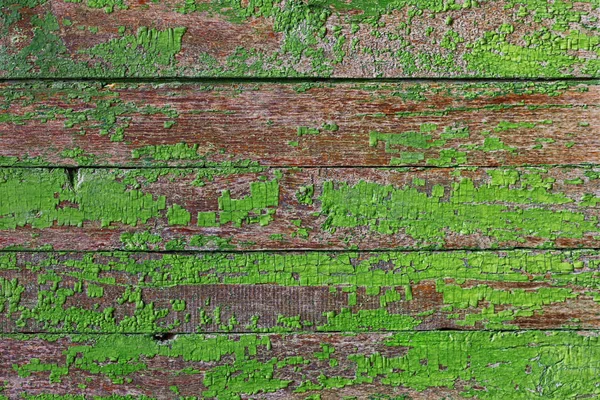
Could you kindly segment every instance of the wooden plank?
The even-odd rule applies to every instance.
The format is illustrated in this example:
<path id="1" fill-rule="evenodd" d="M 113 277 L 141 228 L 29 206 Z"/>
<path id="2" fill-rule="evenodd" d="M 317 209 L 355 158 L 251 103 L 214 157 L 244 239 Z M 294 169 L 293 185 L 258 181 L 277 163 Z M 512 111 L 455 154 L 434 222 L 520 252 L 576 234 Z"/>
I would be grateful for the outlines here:
<path id="1" fill-rule="evenodd" d="M 310 252 L 169 254 L 134 253 L 4 253 L 0 255 L 0 327 L 2 332 L 99 333 L 218 332 L 296 332 L 300 331 L 347 332 L 451 329 L 600 329 L 600 252 L 587 250 L 561 251 L 534 251 L 514 250 L 501 252 L 490 251 L 339 253 Z"/>
<path id="2" fill-rule="evenodd" d="M 233 168 L 220 169 L 89 169 L 71 170 L 30 168 L 0 169 L 0 247 L 7 249 L 102 250 L 131 249 L 151 250 L 270 249 L 442 249 L 536 247 L 554 248 L 598 247 L 599 233 L 600 170 L 589 167 L 518 168 L 406 169 L 318 168 L 295 169 Z"/>
<path id="3" fill-rule="evenodd" d="M 3 395 L 13 398 L 29 395 L 80 395 L 84 398 L 121 399 L 171 399 L 177 395 L 187 398 L 339 399 L 345 396 L 363 398 L 403 398 L 420 399 L 443 398 L 510 399 L 592 397 L 598 394 L 600 349 L 597 332 L 532 331 L 520 332 L 411 332 L 387 334 L 217 335 L 179 335 L 156 341 L 150 336 L 107 335 L 73 336 L 38 335 L 5 335 L 0 342 L 0 378 L 4 383 Z"/>
<path id="4" fill-rule="evenodd" d="M 549 5 L 545 2 L 501 0 L 487 1 L 407 2 L 372 2 L 327 0 L 322 2 L 282 1 L 242 2 L 230 0 L 182 0 L 142 2 L 130 0 L 70 2 L 58 0 L 43 0 L 24 3 L 16 0 L 2 2 L 0 53 L 0 77 L 217 77 L 221 76 L 276 77 L 310 76 L 325 77 L 533 77 L 599 76 L 598 2 L 585 0 Z"/>
<path id="5" fill-rule="evenodd" d="M 193 166 L 258 163 L 269 166 L 321 166 L 458 165 L 491 166 L 598 163 L 600 159 L 600 115 L 599 106 L 600 90 L 598 84 L 569 82 L 480 83 L 340 83 L 336 84 L 314 83 L 237 83 L 208 85 L 194 84 L 66 83 L 7 83 L 0 85 L 0 165 Z M 442 154 L 456 152 L 458 157 L 443 159 Z"/>

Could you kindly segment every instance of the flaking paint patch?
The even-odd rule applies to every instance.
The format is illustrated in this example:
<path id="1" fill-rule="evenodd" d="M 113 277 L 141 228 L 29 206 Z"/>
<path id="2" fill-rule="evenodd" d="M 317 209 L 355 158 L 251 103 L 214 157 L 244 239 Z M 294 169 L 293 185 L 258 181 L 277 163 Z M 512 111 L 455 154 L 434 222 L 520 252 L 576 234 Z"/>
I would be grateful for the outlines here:
<path id="1" fill-rule="evenodd" d="M 284 332 L 309 330 L 328 331 L 392 331 L 413 329 L 434 313 L 435 318 L 453 320 L 458 327 L 483 326 L 489 329 L 518 329 L 518 317 L 542 315 L 546 307 L 597 295 L 598 253 L 591 250 L 565 251 L 534 251 L 515 250 L 503 252 L 475 252 L 461 251 L 443 252 L 323 253 L 319 252 L 291 253 L 252 252 L 248 253 L 166 254 L 146 258 L 137 253 L 114 253 L 54 254 L 39 258 L 36 262 L 25 261 L 11 253 L 1 259 L 0 310 L 20 328 L 32 323 L 43 325 L 45 330 L 59 332 L 164 332 L 179 326 L 189 308 L 184 299 L 174 299 L 162 309 L 145 299 L 158 289 L 180 287 L 185 294 L 189 287 L 212 285 L 249 286 L 264 285 L 331 288 L 330 296 L 334 300 L 338 288 L 348 297 L 348 306 L 325 311 L 323 323 L 314 324 L 298 315 L 281 314 L 274 325 L 257 324 L 258 320 L 225 312 L 227 304 L 203 305 L 197 321 L 199 331 L 213 327 L 225 332 L 243 328 L 259 332 Z M 420 304 L 423 298 L 414 294 L 411 287 L 430 283 L 441 296 L 441 300 L 416 313 L 410 303 Z M 73 305 L 84 289 L 88 296 L 101 298 L 107 290 L 120 295 L 114 304 L 108 301 L 103 308 Z M 37 285 L 20 280 L 13 272 L 20 269 L 38 273 Z M 380 308 L 362 309 L 356 303 L 371 303 L 374 297 Z M 38 299 L 36 304 L 23 299 L 23 293 Z M 118 310 L 136 305 L 133 313 Z M 457 320 L 450 312 L 459 313 L 464 316 Z"/>
<path id="2" fill-rule="evenodd" d="M 106 43 L 71 54 L 58 30 L 78 29 L 71 23 L 59 22 L 54 15 L 25 18 L 18 7 L 11 3 L 4 23 L 9 31 L 24 19 L 35 28 L 30 43 L 15 54 L 7 50 L 0 52 L 0 60 L 6 60 L 15 66 L 13 76 L 84 76 L 87 72 L 99 76 L 178 76 L 347 76 L 348 71 L 364 71 L 356 73 L 363 77 L 394 76 L 418 77 L 429 76 L 539 77 L 596 76 L 599 68 L 598 53 L 599 42 L 595 33 L 598 5 L 596 1 L 559 2 L 549 10 L 545 3 L 536 0 L 479 2 L 473 1 L 424 2 L 413 0 L 390 0 L 376 2 L 329 0 L 317 3 L 290 2 L 277 0 L 240 2 L 231 0 L 200 2 L 192 0 L 181 0 L 174 3 L 156 2 L 162 13 L 173 10 L 199 18 L 218 18 L 224 23 L 250 25 L 251 21 L 259 20 L 280 36 L 275 48 L 268 50 L 255 46 L 237 46 L 224 53 L 195 51 L 181 67 L 172 56 L 180 51 L 179 39 L 185 28 L 181 27 L 161 31 L 145 28 L 133 35 L 125 35 L 126 30 L 119 30 L 120 37 L 114 37 Z M 87 7 L 104 9 L 117 14 L 128 5 L 118 0 L 95 0 L 85 2 Z M 502 8 L 502 17 L 500 21 L 484 28 L 472 17 L 473 13 L 486 15 Z M 45 1 L 28 0 L 23 6 L 34 8 Z M 144 46 L 148 60 L 143 59 L 144 51 L 131 50 L 137 44 Z M 88 55 L 93 65 L 73 60 Z M 36 59 L 27 58 L 36 51 L 41 55 Z M 48 49 L 38 45 L 44 42 L 53 44 Z"/>
<path id="3" fill-rule="evenodd" d="M 363 181 L 350 185 L 344 182 L 324 181 L 321 197 L 321 214 L 327 217 L 321 228 L 334 232 L 339 228 L 352 228 L 367 227 L 373 232 L 388 235 L 404 232 L 420 243 L 443 243 L 448 231 L 463 235 L 481 232 L 499 242 L 518 242 L 523 240 L 524 235 L 532 235 L 552 241 L 558 238 L 581 238 L 585 232 L 596 232 L 598 228 L 597 217 L 587 218 L 581 213 L 570 211 L 552 211 L 544 205 L 575 203 L 574 199 L 551 190 L 554 179 L 544 181 L 536 170 L 520 175 L 515 169 L 498 169 L 487 172 L 492 179 L 488 184 L 476 186 L 470 178 L 462 178 L 452 184 L 448 199 L 443 199 L 445 187 L 432 188 L 431 194 L 411 186 L 398 187 Z M 506 182 L 504 176 L 514 177 L 514 181 Z"/>
<path id="4" fill-rule="evenodd" d="M 315 396 L 346 387 L 360 388 L 374 385 L 381 390 L 400 386 L 418 392 L 438 388 L 454 389 L 460 396 L 487 399 L 507 398 L 530 399 L 533 393 L 535 397 L 555 399 L 597 394 L 596 360 L 598 356 L 597 336 L 567 332 L 537 331 L 493 333 L 495 332 L 411 332 L 382 335 L 376 343 L 371 337 L 371 349 L 344 345 L 340 335 L 323 335 L 320 342 L 306 343 L 307 351 L 301 356 L 289 356 L 280 354 L 283 348 L 303 340 L 303 336 L 238 335 L 234 336 L 179 335 L 168 342 L 158 342 L 147 336 L 112 335 L 74 336 L 67 340 L 74 343 L 64 349 L 64 360 L 57 364 L 49 364 L 35 358 L 13 365 L 13 373 L 24 378 L 46 380 L 50 371 L 48 387 L 57 387 L 72 376 L 83 374 L 108 378 L 120 386 L 128 385 L 126 379 L 148 373 L 151 360 L 178 360 L 165 374 L 192 373 L 200 378 L 203 386 L 196 391 L 183 385 L 178 388 L 184 395 L 200 397 L 235 398 L 276 393 L 303 393 L 307 396 Z M 11 336 L 4 339 L 18 342 L 34 339 L 32 335 Z M 195 362 L 203 362 L 203 371 L 187 367 Z M 64 338 L 46 335 L 38 338 L 50 342 Z"/>
<path id="5" fill-rule="evenodd" d="M 168 28 L 162 31 L 141 26 L 134 35 L 125 35 L 91 47 L 77 50 L 78 59 L 82 57 L 87 61 L 74 60 L 74 54 L 70 53 L 60 34 L 61 27 L 56 17 L 49 12 L 44 15 L 33 15 L 30 20 L 34 32 L 29 44 L 13 53 L 7 49 L 0 50 L 0 62 L 4 65 L 11 65 L 11 77 L 25 77 L 29 76 L 42 77 L 92 77 L 109 76 L 113 77 L 136 76 L 153 76 L 160 71 L 176 71 L 175 55 L 180 52 L 183 35 L 187 32 L 185 27 Z"/>

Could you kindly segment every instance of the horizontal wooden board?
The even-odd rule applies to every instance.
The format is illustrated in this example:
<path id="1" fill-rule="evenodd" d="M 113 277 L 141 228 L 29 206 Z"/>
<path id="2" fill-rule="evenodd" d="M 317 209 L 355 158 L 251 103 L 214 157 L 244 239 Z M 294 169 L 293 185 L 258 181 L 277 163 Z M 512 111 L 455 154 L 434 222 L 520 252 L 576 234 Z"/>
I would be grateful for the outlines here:
<path id="1" fill-rule="evenodd" d="M 570 82 L 471 83 L 340 83 L 336 84 L 310 83 L 149 84 L 137 83 L 7 83 L 0 85 L 0 165 L 127 166 L 202 166 L 224 164 L 282 166 L 453 166 L 458 165 L 491 166 L 600 163 L 600 90 L 598 84 Z M 442 157 L 450 152 L 456 157 Z"/>
<path id="2" fill-rule="evenodd" d="M 533 331 L 521 332 L 444 332 L 381 334 L 224 335 L 181 335 L 163 338 L 135 335 L 56 336 L 52 335 L 4 335 L 0 342 L 0 379 L 5 383 L 2 395 L 14 398 L 30 395 L 77 395 L 99 399 L 248 398 L 287 399 L 394 398 L 426 399 L 439 398 L 513 399 L 595 397 L 599 392 L 600 348 L 596 332 Z"/>
<path id="3" fill-rule="evenodd" d="M 585 247 L 597 248 L 600 238 L 599 218 L 600 171 L 592 167 L 412 169 L 316 168 L 295 169 L 229 168 L 216 169 L 83 169 L 75 170 L 28 168 L 0 169 L 0 246 L 5 249 L 106 250 L 126 249 L 157 250 L 362 249 L 485 249 L 523 247 L 562 248 Z"/>
<path id="4" fill-rule="evenodd" d="M 488 251 L 340 253 L 310 252 L 191 253 L 0 253 L 0 332 L 92 333 L 229 332 L 351 332 L 452 329 L 600 329 L 600 252 L 587 250 L 561 251 L 534 251 L 515 250 L 499 252 Z"/>
<path id="5" fill-rule="evenodd" d="M 585 0 L 553 3 L 518 0 L 418 2 L 414 1 L 342 1 L 338 0 L 310 1 L 156 0 L 75 1 L 49 0 L 24 1 L 6 0 L 2 3 L 0 54 L 0 76 L 7 77 L 239 77 L 291 77 L 295 76 L 338 77 L 535 77 L 600 76 L 600 44 L 597 33 L 599 10 L 598 2 Z"/>

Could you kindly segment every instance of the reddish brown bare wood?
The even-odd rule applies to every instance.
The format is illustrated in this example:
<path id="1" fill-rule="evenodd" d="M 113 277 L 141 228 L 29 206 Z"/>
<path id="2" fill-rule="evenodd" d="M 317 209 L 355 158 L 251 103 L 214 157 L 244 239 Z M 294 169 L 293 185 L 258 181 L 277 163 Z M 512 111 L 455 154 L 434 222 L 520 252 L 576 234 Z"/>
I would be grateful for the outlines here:
<path id="1" fill-rule="evenodd" d="M 598 163 L 599 159 L 600 112 L 598 108 L 599 86 L 594 84 L 554 83 L 489 83 L 319 84 L 294 83 L 282 84 L 238 83 L 210 85 L 194 84 L 129 84 L 63 83 L 3 84 L 0 88 L 0 97 L 4 102 L 0 115 L 0 165 L 204 166 L 227 162 L 250 162 L 272 166 L 345 166 L 432 165 L 442 152 L 452 150 L 463 152 L 465 158 L 448 161 L 446 165 L 501 166 Z M 411 143 L 405 138 L 416 133 L 423 136 L 422 142 Z M 389 135 L 389 139 L 377 138 L 378 134 Z"/>

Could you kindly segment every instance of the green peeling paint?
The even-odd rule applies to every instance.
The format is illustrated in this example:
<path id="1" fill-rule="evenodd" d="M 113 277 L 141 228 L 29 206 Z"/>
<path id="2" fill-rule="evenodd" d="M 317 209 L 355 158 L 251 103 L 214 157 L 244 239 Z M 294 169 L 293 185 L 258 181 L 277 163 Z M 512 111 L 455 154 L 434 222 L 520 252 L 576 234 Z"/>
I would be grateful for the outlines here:
<path id="1" fill-rule="evenodd" d="M 219 210 L 217 221 L 217 212 L 200 212 L 198 215 L 198 225 L 206 227 L 219 226 L 231 222 L 236 226 L 240 227 L 243 222 L 250 223 L 258 223 L 262 226 L 268 225 L 272 221 L 275 210 L 279 203 L 279 185 L 277 180 L 263 182 L 254 182 L 250 183 L 250 195 L 239 199 L 232 199 L 229 190 L 224 191 L 222 195 L 218 198 Z"/>
<path id="2" fill-rule="evenodd" d="M 0 65 L 11 65 L 11 76 L 16 77 L 34 76 L 39 77 L 78 77 L 109 76 L 113 77 L 134 76 L 155 76 L 159 70 L 163 73 L 176 72 L 175 55 L 180 52 L 182 39 L 186 31 L 185 27 L 168 28 L 162 31 L 145 27 L 139 28 L 135 35 L 125 35 L 91 47 L 81 49 L 71 54 L 60 35 L 60 23 L 52 13 L 45 15 L 32 15 L 30 22 L 33 27 L 33 34 L 28 45 L 15 52 L 4 49 L 0 50 Z M 78 59 L 74 59 L 74 54 Z"/>
<path id="3" fill-rule="evenodd" d="M 188 366 L 201 362 L 203 366 L 198 376 L 202 386 L 194 391 L 193 386 L 179 385 L 176 389 L 187 396 L 221 399 L 262 396 L 272 393 L 284 394 L 303 393 L 313 399 L 344 387 L 362 391 L 375 388 L 386 392 L 399 387 L 424 395 L 426 389 L 446 389 L 464 398 L 496 399 L 500 398 L 529 399 L 533 398 L 560 399 L 582 396 L 592 397 L 598 395 L 597 361 L 599 354 L 596 336 L 565 332 L 532 331 L 515 333 L 509 332 L 409 332 L 383 336 L 364 347 L 348 346 L 340 335 L 322 335 L 321 342 L 305 343 L 306 351 L 300 356 L 285 355 L 284 347 L 299 343 L 303 336 L 285 336 L 281 338 L 267 336 L 243 335 L 230 336 L 180 335 L 166 342 L 158 342 L 147 336 L 112 335 L 76 336 L 71 339 L 73 344 L 63 350 L 65 358 L 59 364 L 45 363 L 42 359 L 30 358 L 28 362 L 12 365 L 12 373 L 27 378 L 49 373 L 49 387 L 80 374 L 109 378 L 121 388 L 129 377 L 134 378 L 151 372 L 150 360 L 175 361 L 163 372 L 170 375 L 190 370 Z M 4 340 L 28 340 L 31 336 L 15 337 L 9 336 Z M 46 336 L 45 340 L 56 341 L 60 336 Z M 375 395 L 374 399 L 390 398 Z"/>
<path id="4" fill-rule="evenodd" d="M 110 135 L 111 141 L 123 141 L 126 137 L 127 130 L 133 123 L 133 115 L 158 115 L 170 118 L 179 118 L 179 113 L 170 106 L 155 107 L 133 101 L 124 101 L 121 97 L 120 86 L 111 87 L 100 83 L 77 82 L 73 83 L 58 82 L 50 83 L 15 83 L 0 90 L 0 109 L 5 111 L 0 116 L 0 122 L 10 125 L 26 125 L 30 123 L 48 123 L 55 120 L 62 121 L 65 129 L 73 130 L 75 137 L 94 134 L 102 136 Z M 75 163 L 79 165 L 92 165 L 105 164 L 106 154 L 92 153 L 79 147 L 70 147 L 59 153 L 69 163 Z M 26 155 L 16 155 L 11 159 L 5 158 L 2 162 L 6 165 L 47 165 L 48 161 L 38 158 L 31 158 Z M 60 106 L 43 103 L 47 96 L 64 104 Z M 18 107 L 32 107 L 32 111 L 18 111 Z M 139 149 L 140 155 L 148 150 Z"/>
<path id="5" fill-rule="evenodd" d="M 0 195 L 4 200 L 0 205 L 0 229 L 14 229 L 18 226 L 30 225 L 35 228 L 42 229 L 54 225 L 80 226 L 87 221 L 100 221 L 102 226 L 109 226 L 113 221 L 134 226 L 146 222 L 151 218 L 158 216 L 160 211 L 166 208 L 164 196 L 154 199 L 152 195 L 144 194 L 136 190 L 128 190 L 124 184 L 116 181 L 110 172 L 100 171 L 91 172 L 80 170 L 72 187 L 68 176 L 63 170 L 5 169 L 0 171 Z"/>
<path id="6" fill-rule="evenodd" d="M 487 172 L 491 179 L 488 183 L 476 185 L 470 178 L 462 178 L 453 183 L 447 200 L 440 197 L 444 195 L 443 187 L 432 189 L 431 194 L 410 186 L 397 187 L 362 181 L 352 185 L 342 182 L 324 181 L 321 197 L 321 215 L 327 217 L 322 227 L 332 232 L 339 228 L 350 229 L 368 227 L 370 231 L 380 234 L 391 235 L 402 232 L 421 244 L 430 245 L 443 245 L 449 232 L 465 235 L 479 233 L 497 242 L 522 242 L 525 236 L 535 236 L 552 241 L 558 238 L 581 238 L 584 234 L 598 232 L 598 222 L 596 217 L 587 217 L 581 212 L 565 210 L 555 211 L 548 209 L 548 205 L 574 203 L 575 199 L 570 198 L 559 192 L 551 191 L 553 178 L 546 181 L 535 170 L 521 175 L 515 169 L 498 169 Z M 511 177 L 509 182 L 505 177 Z"/>
<path id="7" fill-rule="evenodd" d="M 551 7 L 538 0 L 516 0 L 423 2 L 417 0 L 353 1 L 329 0 L 310 2 L 267 0 L 241 2 L 234 0 L 180 0 L 173 2 L 155 0 L 152 5 L 136 7 L 126 12 L 143 13 L 146 6 L 159 14 L 174 11 L 191 15 L 182 20 L 202 21 L 207 18 L 219 19 L 221 24 L 238 24 L 235 30 L 250 30 L 257 21 L 276 37 L 265 47 L 221 38 L 232 45 L 213 51 L 214 46 L 198 46 L 198 39 L 185 35 L 185 27 L 172 27 L 164 30 L 142 27 L 132 34 L 133 26 L 119 27 L 111 31 L 99 27 L 74 24 L 70 18 L 57 19 L 52 13 L 44 14 L 49 7 L 35 8 L 45 0 L 9 0 L 2 12 L 2 29 L 12 35 L 19 34 L 23 26 L 34 28 L 18 47 L 0 50 L 0 62 L 13 67 L 8 74 L 12 77 L 57 77 L 188 76 L 199 77 L 282 76 L 346 76 L 350 70 L 358 77 L 421 77 L 425 76 L 534 77 L 597 76 L 600 67 L 597 28 L 597 1 L 558 2 Z M 72 49 L 65 38 L 79 33 L 78 29 L 89 31 L 89 35 L 106 35 L 106 41 L 88 48 Z M 119 16 L 131 5 L 121 0 L 68 0 L 82 3 L 82 7 L 100 8 Z M 480 24 L 471 15 L 488 14 L 501 10 L 500 23 Z M 190 44 L 179 63 L 175 57 L 189 40 Z"/>
<path id="8" fill-rule="evenodd" d="M 269 325 L 260 321 L 246 320 L 227 311 L 229 303 L 202 309 L 205 316 L 196 321 L 200 330 L 217 329 L 227 332 L 240 325 L 256 331 L 302 331 L 307 330 L 356 332 L 386 330 L 391 331 L 413 329 L 430 316 L 438 321 L 445 317 L 457 326 L 483 326 L 489 329 L 513 329 L 519 326 L 518 318 L 543 314 L 545 307 L 584 298 L 598 289 L 598 252 L 591 250 L 563 251 L 534 251 L 515 250 L 500 252 L 481 251 L 423 252 L 339 253 L 306 252 L 302 253 L 235 253 L 165 254 L 148 257 L 138 253 L 74 253 L 70 255 L 51 254 L 32 262 L 19 261 L 12 252 L 0 259 L 1 273 L 13 277 L 0 280 L 2 313 L 18 316 L 16 327 L 23 327 L 32 322 L 41 323 L 47 331 L 62 332 L 73 329 L 79 332 L 162 332 L 184 320 L 189 301 L 173 299 L 164 309 L 142 300 L 155 290 L 180 287 L 185 294 L 191 286 L 216 285 L 273 285 L 287 287 L 320 287 L 335 298 L 338 288 L 347 293 L 348 303 L 312 315 L 313 320 L 302 319 L 297 315 L 279 315 L 276 323 Z M 432 284 L 442 300 L 428 308 L 413 309 L 411 302 L 424 300 L 413 292 L 413 287 L 426 283 Z M 88 297 L 101 298 L 107 290 L 121 294 L 116 304 L 110 302 L 102 309 L 65 304 L 76 304 L 83 288 Z M 38 287 L 14 276 L 14 270 L 27 269 L 38 273 Z M 39 299 L 37 303 L 23 302 L 23 295 L 29 293 Z M 379 308 L 357 308 L 357 304 L 371 304 L 373 296 Z M 122 315 L 121 308 L 133 306 L 135 310 Z M 531 288 L 519 288 L 524 284 L 536 284 Z"/>

